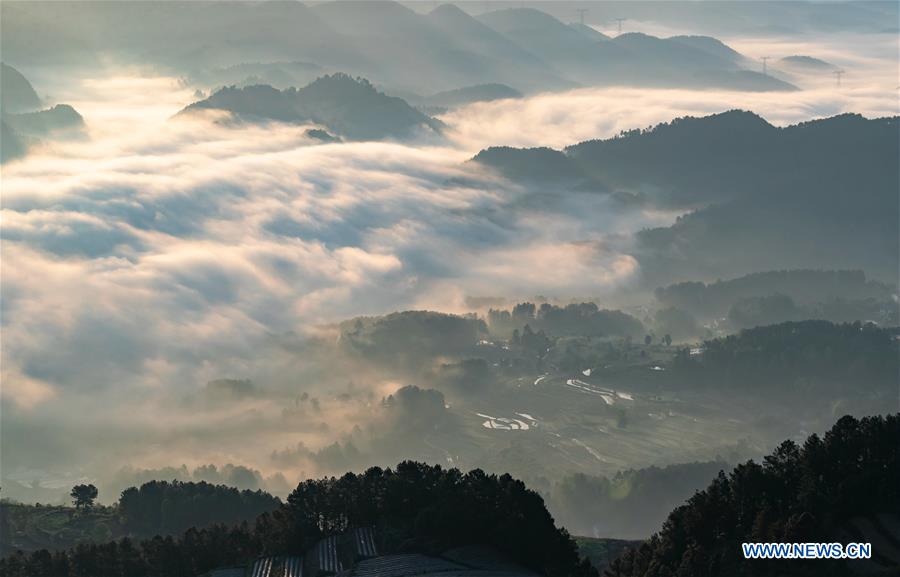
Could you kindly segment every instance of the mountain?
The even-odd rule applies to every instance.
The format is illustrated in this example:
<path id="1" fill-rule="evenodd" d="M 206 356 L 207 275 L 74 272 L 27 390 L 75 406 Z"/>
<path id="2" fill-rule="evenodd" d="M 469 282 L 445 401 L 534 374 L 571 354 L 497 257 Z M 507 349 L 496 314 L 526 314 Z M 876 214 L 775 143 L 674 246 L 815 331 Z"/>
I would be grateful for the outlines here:
<path id="1" fill-rule="evenodd" d="M 896 328 L 885 329 L 859 322 L 837 324 L 822 320 L 802 320 L 744 329 L 727 337 L 703 341 L 700 354 L 691 356 L 686 348 L 677 353 L 669 367 L 671 382 L 697 390 L 705 388 L 729 390 L 739 397 L 745 394 L 765 395 L 771 400 L 797 406 L 796 415 L 816 407 L 829 409 L 842 399 L 848 400 L 855 396 L 867 398 L 877 407 L 892 403 L 897 396 L 897 376 L 900 371 L 900 357 L 895 340 Z"/>
<path id="2" fill-rule="evenodd" d="M 732 166 L 731 175 L 684 159 L 684 169 L 695 171 L 694 186 L 711 194 L 705 200 L 712 203 L 678 219 L 672 226 L 645 230 L 638 234 L 638 253 L 650 272 L 646 278 L 677 280 L 731 276 L 750 270 L 805 268 L 861 268 L 874 278 L 892 281 L 898 277 L 898 191 L 900 177 L 898 137 L 899 118 L 869 120 L 856 115 L 845 115 L 779 129 L 760 129 L 754 155 L 740 162 L 737 149 L 723 155 L 711 154 L 715 166 Z M 714 197 L 714 189 L 732 198 L 724 202 Z M 855 225 L 859 222 L 867 222 L 862 230 Z"/>
<path id="3" fill-rule="evenodd" d="M 660 531 L 639 547 L 631 549 L 610 565 L 607 575 L 618 577 L 646 577 L 660 575 L 747 575 L 748 563 L 742 554 L 741 542 L 815 543 L 882 542 L 882 548 L 874 547 L 872 560 L 849 561 L 839 560 L 773 560 L 753 562 L 754 574 L 788 576 L 844 576 L 857 573 L 894 575 L 900 563 L 900 551 L 892 545 L 900 538 L 900 443 L 900 414 L 864 418 L 842 417 L 824 436 L 810 435 L 802 445 L 789 440 L 784 442 L 760 463 L 749 461 L 736 467 L 728 476 L 721 472 L 708 486 L 672 512 Z"/>
<path id="4" fill-rule="evenodd" d="M 707 36 L 691 35 L 684 35 L 680 36 L 672 36 L 667 40 L 696 48 L 725 61 L 729 61 L 735 63 L 739 63 L 746 59 L 745 57 L 719 40 L 715 38 Z"/>
<path id="5" fill-rule="evenodd" d="M 377 80 L 379 84 L 405 91 L 444 90 L 472 84 L 498 82 L 529 90 L 570 86 L 558 74 L 534 56 L 457 8 L 449 5 L 440 6 L 425 16 L 394 1 L 367 1 L 327 2 L 313 7 L 317 15 L 372 61 L 366 75 Z"/>
<path id="6" fill-rule="evenodd" d="M 748 72 L 740 68 L 744 57 L 722 43 L 710 37 L 677 36 L 665 39 L 639 33 L 621 34 L 611 39 L 582 24 L 567 25 L 547 13 L 531 8 L 509 8 L 480 15 L 480 20 L 548 63 L 572 80 L 587 85 L 608 85 L 613 84 L 696 87 L 718 87 L 743 90 L 792 90 L 797 89 L 788 83 L 760 74 Z"/>
<path id="7" fill-rule="evenodd" d="M 725 45 L 710 37 L 690 37 L 678 36 L 664 39 L 641 33 L 628 33 L 617 36 L 611 43 L 627 52 L 619 56 L 616 69 L 610 72 L 616 77 L 635 84 L 648 83 L 677 86 L 712 86 L 736 90 L 755 91 L 790 91 L 798 89 L 787 82 L 753 71 L 741 69 L 743 57 Z"/>
<path id="8" fill-rule="evenodd" d="M 668 189 L 674 204 L 684 206 L 697 202 L 721 202 L 724 196 L 752 196 L 757 200 L 816 192 L 821 201 L 826 190 L 838 195 L 837 189 L 852 189 L 858 201 L 868 194 L 884 200 L 883 193 L 896 183 L 898 118 L 866 119 L 859 115 L 847 114 L 780 128 L 773 126 L 757 115 L 743 111 L 731 111 L 700 118 L 687 117 L 643 131 L 633 131 L 616 138 L 584 142 L 566 149 L 565 153 L 574 159 L 590 174 L 614 185 L 626 186 L 644 183 Z"/>
<path id="9" fill-rule="evenodd" d="M 25 154 L 26 150 L 26 146 L 23 142 L 20 135 L 7 124 L 5 120 L 0 120 L 0 163 L 19 157 Z"/>
<path id="10" fill-rule="evenodd" d="M 596 60 L 604 55 L 597 47 L 598 43 L 585 35 L 582 31 L 576 30 L 544 12 L 531 8 L 509 8 L 483 14 L 478 17 L 480 21 L 556 68 L 573 80 L 585 84 L 596 79 Z"/>
<path id="11" fill-rule="evenodd" d="M 472 160 L 523 183 L 554 183 L 561 188 L 587 182 L 594 191 L 615 190 L 652 206 L 689 211 L 671 225 L 638 232 L 634 255 L 640 260 L 645 280 L 657 286 L 671 282 L 743 275 L 748 270 L 812 268 L 861 268 L 877 279 L 896 279 L 898 255 L 898 175 L 900 171 L 900 118 L 867 119 L 857 115 L 845 115 L 779 128 L 750 112 L 731 111 L 700 118 L 683 118 L 645 130 L 629 131 L 615 138 L 583 142 L 560 151 L 547 150 L 487 149 Z"/>
<path id="12" fill-rule="evenodd" d="M 79 5 L 36 3 L 7 3 L 0 8 L 8 29 L 2 40 L 3 54 L 24 63 L 82 65 L 101 62 L 105 51 L 118 51 L 124 60 L 157 63 L 204 82 L 204 90 L 217 83 L 247 84 L 246 77 L 214 80 L 221 70 L 247 63 L 306 62 L 328 71 L 338 70 L 365 77 L 393 91 L 424 93 L 478 84 L 501 83 L 528 93 L 590 85 L 632 84 L 661 86 L 720 87 L 744 90 L 786 90 L 792 87 L 762 75 L 738 75 L 742 60 L 728 47 L 709 37 L 676 37 L 665 40 L 644 35 L 623 34 L 611 39 L 586 25 L 564 23 L 546 12 L 529 8 L 504 9 L 475 17 L 448 3 L 422 15 L 399 3 L 386 0 L 335 1 L 309 5 L 293 0 L 225 3 L 201 0 L 188 3 L 91 3 Z M 260 68 L 255 81 L 285 88 L 293 72 Z"/>
<path id="13" fill-rule="evenodd" d="M 831 63 L 814 57 L 803 55 L 792 55 L 780 59 L 779 62 L 783 67 L 799 71 L 812 72 L 829 72 L 837 69 L 838 67 Z"/>
<path id="14" fill-rule="evenodd" d="M 228 111 L 245 120 L 271 120 L 293 123 L 314 123 L 323 125 L 330 131 L 352 140 L 373 140 L 409 136 L 419 130 L 440 131 L 442 124 L 411 107 L 402 99 L 388 96 L 378 91 L 366 80 L 352 78 L 344 73 L 322 77 L 300 89 L 287 89 L 282 91 L 266 85 L 249 86 L 244 88 L 228 87 L 221 89 L 206 99 L 189 105 L 180 114 L 209 109 Z"/>
<path id="15" fill-rule="evenodd" d="M 363 52 L 374 62 L 374 67 L 370 74 L 381 83 L 397 86 L 410 87 L 416 84 L 423 84 L 444 87 L 449 83 L 456 86 L 468 83 L 467 79 L 481 72 L 481 63 L 475 54 L 456 49 L 452 39 L 441 31 L 429 25 L 426 19 L 412 10 L 396 2 L 385 0 L 364 1 L 360 0 L 351 0 L 344 2 L 327 2 L 312 7 L 315 14 L 344 37 L 350 39 L 351 45 Z"/>
<path id="16" fill-rule="evenodd" d="M 734 64 L 735 60 L 731 54 L 724 53 L 729 48 L 723 44 L 719 47 L 713 46 L 706 40 L 694 37 L 676 37 L 663 39 L 648 34 L 636 33 L 622 33 L 612 40 L 615 44 L 628 50 L 632 59 L 639 61 L 645 66 L 657 66 L 661 68 L 666 68 L 680 64 L 689 63 L 690 69 L 719 69 L 726 68 Z"/>
<path id="17" fill-rule="evenodd" d="M 574 87 L 575 83 L 562 77 L 558 71 L 537 56 L 454 5 L 450 4 L 443 4 L 428 14 L 427 18 L 432 25 L 449 36 L 464 50 L 481 55 L 487 61 L 493 77 L 485 78 L 480 82 L 503 82 L 527 91 L 567 88 Z"/>
<path id="18" fill-rule="evenodd" d="M 471 103 L 506 99 L 514 99 L 523 97 L 522 93 L 506 85 L 495 83 L 462 87 L 437 93 L 424 99 L 424 105 L 449 108 L 464 106 Z"/>
<path id="19" fill-rule="evenodd" d="M 479 152 L 471 161 L 492 169 L 509 178 L 520 182 L 574 184 L 588 180 L 587 173 L 577 161 L 564 152 L 545 147 L 526 149 L 518 149 L 510 147 L 490 147 Z"/>
<path id="20" fill-rule="evenodd" d="M 594 42 L 601 42 L 610 40 L 610 37 L 585 24 L 577 23 L 570 23 L 568 26 L 588 39 Z"/>
<path id="21" fill-rule="evenodd" d="M 18 70 L 0 62 L 0 108 L 1 134 L 0 163 L 26 155 L 29 146 L 35 143 L 38 137 L 45 137 L 62 130 L 77 129 L 83 126 L 83 119 L 70 105 L 60 104 L 45 110 L 37 110 L 42 104 L 30 82 Z"/>
<path id="22" fill-rule="evenodd" d="M 225 67 L 208 70 L 199 70 L 192 77 L 192 81 L 208 86 L 250 86 L 260 84 L 266 84 L 281 89 L 305 85 L 328 72 L 320 66 L 306 62 L 291 61 L 293 62 L 269 62 L 243 63 Z"/>
<path id="23" fill-rule="evenodd" d="M 657 288 L 654 296 L 662 305 L 680 308 L 703 318 L 721 318 L 738 300 L 778 294 L 787 295 L 800 304 L 811 304 L 837 300 L 849 301 L 871 299 L 889 302 L 898 287 L 868 279 L 862 270 L 817 270 L 801 269 L 760 272 L 710 283 L 696 282 L 685 282 Z"/>
<path id="24" fill-rule="evenodd" d="M 514 180 L 569 180 L 573 174 L 583 178 L 591 178 L 609 188 L 640 189 L 643 184 L 665 191 L 658 202 L 680 206 L 726 198 L 737 187 L 745 185 L 733 175 L 745 175 L 756 167 L 748 160 L 760 151 L 758 147 L 779 131 L 757 115 L 739 110 L 699 118 L 683 118 L 645 130 L 629 131 L 611 139 L 587 141 L 568 147 L 564 150 L 493 148 L 480 152 L 473 160 L 497 170 Z"/>
<path id="25" fill-rule="evenodd" d="M 8 125 L 18 133 L 35 136 L 43 136 L 55 132 L 65 130 L 78 129 L 84 126 L 83 118 L 74 108 L 66 104 L 59 104 L 51 108 L 40 111 L 5 115 L 4 119 Z"/>
<path id="26" fill-rule="evenodd" d="M 35 110 L 41 106 L 41 101 L 31 84 L 18 70 L 4 63 L 0 63 L 0 106 L 4 113 L 12 113 Z"/>

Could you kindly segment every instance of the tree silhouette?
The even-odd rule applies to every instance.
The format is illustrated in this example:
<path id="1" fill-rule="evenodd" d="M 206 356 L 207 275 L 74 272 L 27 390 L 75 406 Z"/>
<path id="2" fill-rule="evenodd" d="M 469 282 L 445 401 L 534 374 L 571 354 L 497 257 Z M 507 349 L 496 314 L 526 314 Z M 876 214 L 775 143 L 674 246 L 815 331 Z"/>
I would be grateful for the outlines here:
<path id="1" fill-rule="evenodd" d="M 252 526 L 245 522 L 233 528 L 218 524 L 200 528 L 190 528 L 179 537 L 159 535 L 136 543 L 126 539 L 103 544 L 87 543 L 53 554 L 43 551 L 28 554 L 17 552 L 0 560 L 0 577 L 92 577 L 96 576 L 147 577 L 192 577 L 222 566 L 244 565 L 261 555 L 303 554 L 323 536 L 340 533 L 354 527 L 375 526 L 380 536 L 380 549 L 386 553 L 405 551 L 435 554 L 464 545 L 488 545 L 507 555 L 513 561 L 549 577 L 597 577 L 596 569 L 579 556 L 577 545 L 565 530 L 556 527 L 540 496 L 509 475 L 489 475 L 478 469 L 466 473 L 406 460 L 393 469 L 371 468 L 363 473 L 303 481 L 280 508 L 260 515 Z M 164 489 L 189 497 L 172 506 L 182 508 L 198 494 L 195 487 L 171 484 L 165 487 L 158 484 L 142 486 L 143 498 L 135 488 L 122 501 L 128 514 L 156 516 L 156 498 L 149 498 Z M 226 508 L 231 504 L 223 501 L 218 507 Z"/>
<path id="2" fill-rule="evenodd" d="M 92 484 L 80 484 L 73 487 L 70 493 L 71 496 L 76 509 L 89 509 L 94 506 L 94 502 L 98 495 L 98 489 Z"/>
<path id="3" fill-rule="evenodd" d="M 884 512 L 900 510 L 900 414 L 859 419 L 845 415 L 822 437 L 811 435 L 802 446 L 786 440 L 760 463 L 749 461 L 736 467 L 728 476 L 722 471 L 708 486 L 672 512 L 660 531 L 640 546 L 627 552 L 611 564 L 606 574 L 615 577 L 760 575 L 775 576 L 841 576 L 849 574 L 848 567 L 840 560 L 821 561 L 769 560 L 764 563 L 748 564 L 741 554 L 741 542 L 838 542 L 850 519 L 875 516 Z"/>

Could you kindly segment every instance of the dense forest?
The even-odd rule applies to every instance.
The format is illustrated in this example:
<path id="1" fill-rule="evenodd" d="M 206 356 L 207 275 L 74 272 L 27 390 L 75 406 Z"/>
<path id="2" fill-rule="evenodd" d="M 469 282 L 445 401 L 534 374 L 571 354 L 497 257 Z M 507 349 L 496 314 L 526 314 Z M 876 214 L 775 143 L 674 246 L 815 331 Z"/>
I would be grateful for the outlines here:
<path id="1" fill-rule="evenodd" d="M 683 382 L 705 386 L 805 399 L 806 403 L 821 400 L 830 401 L 834 395 L 864 398 L 896 398 L 897 376 L 900 372 L 900 357 L 894 330 L 882 329 L 870 324 L 855 323 L 835 324 L 825 321 L 790 322 L 744 330 L 737 334 L 703 342 L 702 354 L 692 355 L 686 347 L 676 353 L 672 364 L 673 375 Z"/>
<path id="2" fill-rule="evenodd" d="M 741 275 L 751 271 L 804 268 L 860 268 L 876 278 L 897 279 L 898 146 L 898 118 L 867 119 L 855 113 L 778 128 L 752 112 L 733 110 L 700 118 L 683 117 L 642 130 L 629 130 L 613 138 L 584 141 L 559 151 L 546 148 L 524 149 L 491 146 L 475 156 L 473 162 L 533 188 L 545 191 L 551 181 L 558 188 L 606 193 L 625 204 L 689 210 L 671 225 L 639 230 L 632 255 L 641 262 L 644 282 L 657 285 L 694 279 Z M 866 222 L 866 227 L 850 227 L 852 222 Z"/>
<path id="3" fill-rule="evenodd" d="M 776 560 L 745 562 L 741 552 L 741 542 L 849 542 L 848 529 L 853 518 L 900 512 L 900 415 L 859 418 L 842 417 L 824 436 L 811 435 L 802 446 L 787 440 L 760 463 L 751 461 L 737 466 L 728 476 L 721 472 L 706 489 L 672 512 L 661 530 L 638 548 L 630 550 L 608 568 L 608 576 L 623 577 L 780 575 L 803 576 L 847 575 L 847 563 L 836 560 Z M 869 540 L 865 535 L 857 535 L 859 541 Z"/>
<path id="4" fill-rule="evenodd" d="M 459 545 L 476 544 L 492 546 L 522 565 L 551 577 L 596 575 L 596 570 L 579 556 L 577 545 L 567 532 L 556 527 L 540 496 L 508 475 L 489 475 L 477 469 L 468 473 L 407 461 L 392 469 L 372 468 L 361 474 L 346 473 L 343 477 L 304 481 L 289 496 L 286 503 L 274 511 L 260 515 L 252 525 L 245 522 L 231 527 L 220 524 L 201 529 L 190 528 L 179 537 L 159 536 L 140 541 L 125 538 L 104 544 L 81 544 L 69 550 L 52 553 L 44 549 L 28 554 L 19 552 L 0 560 L 0 577 L 195 577 L 215 567 L 245 563 L 262 554 L 302 553 L 322 537 L 360 526 L 376 526 L 384 552 L 440 552 Z"/>
<path id="5" fill-rule="evenodd" d="M 635 337 L 643 335 L 644 327 L 639 320 L 618 310 L 601 309 L 594 302 L 572 303 L 562 307 L 544 302 L 539 305 L 529 302 L 516 304 L 511 310 L 488 310 L 487 323 L 492 333 L 515 338 L 527 324 L 532 331 L 544 331 L 547 335 L 592 336 L 621 337 L 628 336 Z"/>
<path id="6" fill-rule="evenodd" d="M 169 482 L 151 481 L 136 488 L 132 487 L 123 491 L 118 502 L 118 510 L 124 524 L 132 535 L 176 534 L 193 527 L 204 527 L 215 524 L 236 524 L 242 521 L 254 519 L 259 515 L 277 508 L 280 504 L 280 500 L 262 491 L 239 490 L 234 488 L 202 482 Z"/>
<path id="7" fill-rule="evenodd" d="M 655 294 L 657 302 L 668 310 L 698 321 L 712 322 L 727 330 L 737 330 L 789 321 L 815 319 L 842 322 L 864 321 L 895 327 L 900 321 L 895 299 L 897 286 L 868 279 L 862 271 L 796 270 L 783 270 L 755 273 L 732 279 L 706 283 L 696 281 L 679 283 L 657 288 Z"/>
<path id="8" fill-rule="evenodd" d="M 380 317 L 360 317 L 340 324 L 340 340 L 344 350 L 376 362 L 381 362 L 403 368 L 417 368 L 430 362 L 431 357 L 442 355 L 458 355 L 469 351 L 482 335 L 486 333 L 485 323 L 473 317 L 465 317 L 428 311 L 404 311 Z"/>
<path id="9" fill-rule="evenodd" d="M 839 299 L 847 301 L 874 299 L 879 301 L 890 300 L 897 287 L 868 279 L 862 270 L 783 270 L 754 273 L 731 279 L 707 283 L 697 281 L 677 283 L 655 289 L 655 298 L 663 305 L 683 309 L 699 317 L 716 317 L 724 315 L 738 300 L 777 294 L 786 295 L 801 305 L 825 302 Z"/>
<path id="10" fill-rule="evenodd" d="M 239 88 L 235 86 L 221 88 L 206 99 L 190 104 L 182 113 L 210 110 L 228 111 L 245 120 L 270 120 L 300 124 L 316 123 L 341 136 L 353 140 L 376 140 L 381 138 L 407 136 L 417 130 L 441 130 L 442 124 L 408 105 L 403 99 L 386 95 L 380 92 L 368 81 L 362 78 L 355 79 L 345 73 L 322 76 L 304 87 L 279 90 L 268 85 L 256 85 Z"/>

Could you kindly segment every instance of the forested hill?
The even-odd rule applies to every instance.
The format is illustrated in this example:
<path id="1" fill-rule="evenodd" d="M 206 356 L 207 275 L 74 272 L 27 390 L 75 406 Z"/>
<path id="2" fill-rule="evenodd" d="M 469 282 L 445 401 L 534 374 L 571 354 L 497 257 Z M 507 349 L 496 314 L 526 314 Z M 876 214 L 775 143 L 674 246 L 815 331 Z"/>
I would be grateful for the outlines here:
<path id="1" fill-rule="evenodd" d="M 701 318 L 719 318 L 726 314 L 735 303 L 743 299 L 765 297 L 777 294 L 784 295 L 803 305 L 840 301 L 845 302 L 871 300 L 889 302 L 897 291 L 897 286 L 868 279 L 862 270 L 799 270 L 766 271 L 711 283 L 683 282 L 655 289 L 655 297 L 661 304 L 682 309 Z"/>
<path id="2" fill-rule="evenodd" d="M 5 113 L 14 113 L 32 111 L 38 109 L 41 105 L 41 100 L 31 84 L 24 75 L 16 69 L 4 63 L 0 63 L 0 82 L 2 86 L 0 90 L 0 105 Z"/>
<path id="3" fill-rule="evenodd" d="M 750 461 L 737 467 L 728 475 L 721 473 L 710 485 L 672 513 L 660 531 L 638 548 L 629 551 L 610 566 L 608 575 L 616 577 L 644 577 L 670 575 L 713 576 L 767 575 L 776 576 L 845 576 L 860 568 L 857 563 L 832 560 L 745 561 L 742 555 L 741 542 L 890 542 L 899 536 L 883 524 L 897 526 L 900 502 L 900 414 L 859 419 L 848 416 L 842 418 L 822 437 L 811 435 L 802 446 L 787 440 L 760 463 Z M 894 575 L 900 560 L 885 546 L 880 553 L 876 546 L 874 561 L 867 563 L 869 574 Z"/>
<path id="4" fill-rule="evenodd" d="M 672 368 L 675 377 L 685 383 L 753 394 L 765 394 L 777 398 L 792 397 L 796 400 L 805 400 L 804 405 L 834 402 L 838 399 L 878 399 L 882 402 L 896 402 L 897 378 L 900 373 L 900 347 L 896 337 L 897 329 L 882 329 L 870 324 L 855 323 L 835 324 L 826 321 L 808 320 L 747 329 L 727 337 L 705 341 L 699 354 L 691 355 L 689 349 L 680 349 L 673 359 Z"/>
<path id="5" fill-rule="evenodd" d="M 574 189 L 616 193 L 614 198 L 643 206 L 693 211 L 679 217 L 673 225 L 639 231 L 633 254 L 641 264 L 644 281 L 653 286 L 688 280 L 733 277 L 752 271 L 807 268 L 862 269 L 871 277 L 889 281 L 897 278 L 900 255 L 898 221 L 900 178 L 900 118 L 868 119 L 852 113 L 780 128 L 752 113 L 736 110 L 701 118 L 683 118 L 645 130 L 628 131 L 615 138 L 583 142 L 563 150 L 488 148 L 473 158 L 475 162 L 535 188 L 561 190 Z"/>
<path id="6" fill-rule="evenodd" d="M 596 570 L 579 556 L 577 545 L 567 532 L 556 527 L 540 496 L 509 475 L 489 475 L 477 469 L 468 473 L 407 461 L 392 469 L 372 468 L 362 473 L 302 482 L 279 509 L 260 515 L 254 523 L 235 526 L 214 525 L 204 529 L 189 529 L 179 538 L 158 536 L 138 543 L 127 538 L 103 544 L 81 544 L 69 550 L 52 554 L 45 550 L 10 555 L 0 561 L 0 577 L 22 577 L 26 575 L 62 577 L 112 576 L 117 577 L 195 577 L 218 567 L 246 565 L 261 555 L 300 555 L 314 547 L 324 537 L 340 534 L 354 527 L 375 527 L 382 553 L 413 552 L 435 555 L 462 546 L 477 545 L 494 549 L 518 565 L 549 577 L 596 577 Z"/>
<path id="7" fill-rule="evenodd" d="M 687 206 L 721 201 L 746 194 L 765 195 L 816 190 L 833 191 L 852 184 L 857 195 L 873 193 L 896 181 L 899 121 L 898 117 L 870 119 L 852 113 L 780 128 L 749 111 L 732 110 L 704 117 L 683 117 L 646 129 L 627 130 L 614 138 L 584 141 L 559 151 L 541 149 L 487 148 L 474 157 L 474 161 L 499 170 L 511 178 L 529 179 L 538 171 L 542 179 L 570 179 L 574 170 L 608 189 L 629 189 L 642 185 L 654 185 L 662 191 L 658 201 L 675 206 Z M 519 160 L 540 160 L 539 167 Z"/>
<path id="8" fill-rule="evenodd" d="M 256 519 L 259 515 L 276 509 L 282 504 L 279 499 L 262 491 L 241 490 L 223 485 L 214 485 L 206 482 L 150 481 L 138 487 L 131 487 L 123 491 L 118 501 L 112 506 L 86 504 L 77 508 L 49 505 L 27 505 L 4 501 L 0 505 L 0 555 L 19 549 L 35 550 L 44 548 L 54 550 L 72 547 L 79 543 L 98 542 L 124 538 L 145 538 L 157 535 L 177 535 L 192 527 L 202 528 L 220 524 L 235 525 Z"/>
<path id="9" fill-rule="evenodd" d="M 293 123 L 316 123 L 341 136 L 353 140 L 374 140 L 409 136 L 420 130 L 440 131 L 441 123 L 416 110 L 400 98 L 388 96 L 377 90 L 364 78 L 355 79 L 345 74 L 334 74 L 321 77 L 304 87 L 279 90 L 267 85 L 257 85 L 238 88 L 233 86 L 222 88 L 206 99 L 189 105 L 181 114 L 207 109 L 228 111 L 245 120 L 270 120 Z"/>

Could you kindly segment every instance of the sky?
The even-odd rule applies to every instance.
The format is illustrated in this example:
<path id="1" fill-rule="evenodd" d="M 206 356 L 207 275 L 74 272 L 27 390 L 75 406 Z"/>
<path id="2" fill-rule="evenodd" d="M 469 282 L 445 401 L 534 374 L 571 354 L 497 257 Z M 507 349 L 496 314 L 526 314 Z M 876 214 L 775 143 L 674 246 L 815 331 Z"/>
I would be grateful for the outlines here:
<path id="1" fill-rule="evenodd" d="M 412 141 L 321 144 L 307 137 L 304 125 L 224 126 L 211 117 L 171 118 L 194 99 L 194 90 L 177 78 L 131 67 L 57 79 L 40 90 L 53 101 L 70 103 L 84 116 L 88 129 L 82 138 L 43 144 L 26 158 L 4 166 L 2 178 L 2 390 L 2 477 L 25 484 L 37 479 L 46 489 L 78 479 L 112 478 L 127 466 L 122 483 L 134 478 L 138 469 L 234 463 L 262 471 L 264 487 L 283 490 L 285 466 L 270 454 L 303 444 L 317 449 L 343 437 L 355 424 L 379 419 L 371 400 L 395 391 L 402 383 L 370 382 L 367 393 L 350 402 L 334 400 L 334 382 L 309 367 L 298 367 L 296 351 L 341 319 L 412 308 L 464 312 L 467 296 L 496 296 L 508 298 L 595 296 L 611 303 L 640 287 L 641 263 L 630 254 L 632 232 L 673 222 L 679 214 L 620 207 L 595 194 L 535 194 L 466 162 L 482 148 L 494 145 L 560 147 L 689 115 L 702 115 L 735 108 L 750 109 L 778 126 L 851 111 L 871 117 L 898 114 L 896 39 L 838 36 L 826 41 L 732 38 L 732 45 L 748 55 L 804 53 L 836 62 L 848 71 L 839 89 L 831 77 L 801 78 L 804 91 L 776 94 L 616 87 L 583 89 L 472 105 L 441 116 L 449 128 L 445 138 L 425 137 Z M 206 398 L 206 382 L 224 378 L 251 379 L 262 391 L 235 404 Z M 312 427 L 285 418 L 284 404 L 301 390 L 319 394 L 326 419 L 314 418 Z M 311 470 L 287 469 L 290 483 Z M 35 85 L 52 76 L 35 70 Z"/>

